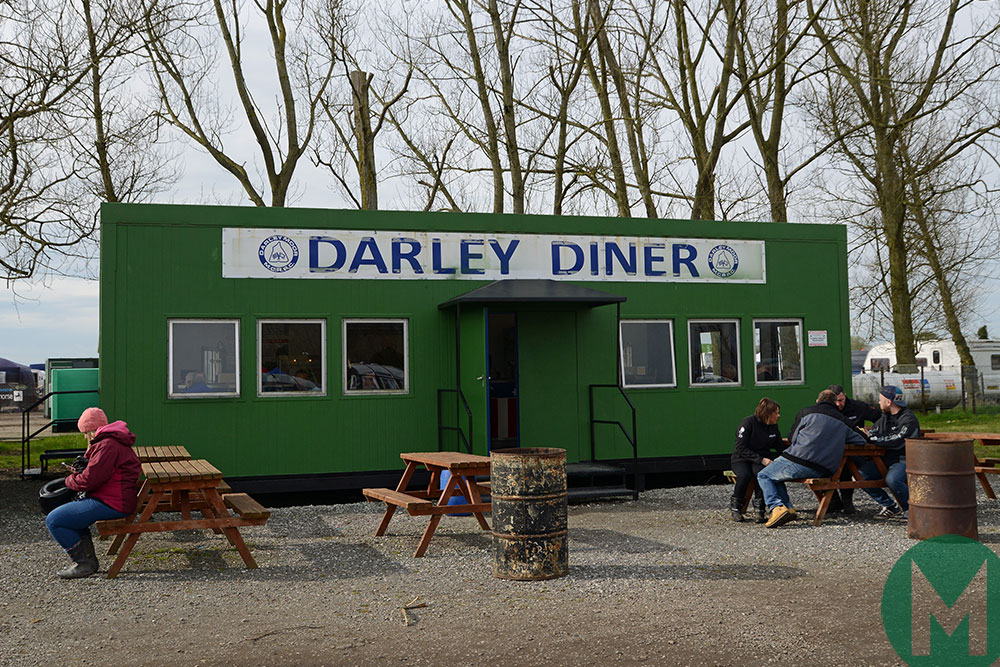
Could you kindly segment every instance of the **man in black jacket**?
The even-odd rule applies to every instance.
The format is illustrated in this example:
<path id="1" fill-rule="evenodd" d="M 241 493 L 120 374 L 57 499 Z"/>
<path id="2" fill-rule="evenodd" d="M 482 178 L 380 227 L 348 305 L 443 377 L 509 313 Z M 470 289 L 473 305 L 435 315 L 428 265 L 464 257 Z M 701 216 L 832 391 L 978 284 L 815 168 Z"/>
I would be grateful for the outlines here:
<path id="1" fill-rule="evenodd" d="M 908 510 L 908 490 L 906 473 L 905 442 L 907 438 L 922 438 L 918 418 L 907 407 L 902 391 L 894 385 L 886 385 L 880 389 L 879 404 L 882 414 L 870 430 L 870 443 L 886 448 L 886 454 L 882 457 L 888 471 L 885 477 L 886 483 L 900 502 L 899 507 L 882 488 L 864 489 L 881 507 L 875 518 L 890 518 L 901 515 L 905 517 Z M 877 479 L 881 476 L 874 462 L 870 461 L 859 468 L 864 479 Z"/>
<path id="2" fill-rule="evenodd" d="M 882 412 L 864 402 L 847 397 L 843 385 L 833 384 L 827 388 L 837 395 L 835 401 L 838 408 L 852 426 L 863 427 L 865 422 L 875 423 L 879 418 Z M 828 511 L 832 513 L 841 511 L 845 514 L 854 514 L 856 510 L 853 501 L 854 489 L 842 489 L 839 493 L 835 493 Z M 845 469 L 840 477 L 841 481 L 847 481 L 853 478 L 850 471 Z"/>

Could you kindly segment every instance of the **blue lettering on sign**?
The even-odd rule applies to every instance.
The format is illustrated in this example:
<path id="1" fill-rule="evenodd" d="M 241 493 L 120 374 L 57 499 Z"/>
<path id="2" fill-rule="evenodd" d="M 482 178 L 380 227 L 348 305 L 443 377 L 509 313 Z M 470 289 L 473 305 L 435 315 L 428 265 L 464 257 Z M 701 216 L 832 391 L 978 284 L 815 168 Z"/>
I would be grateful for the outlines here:
<path id="1" fill-rule="evenodd" d="M 599 247 L 597 242 L 591 242 L 590 247 L 590 262 L 591 264 L 590 273 L 595 276 L 599 274 Z"/>
<path id="2" fill-rule="evenodd" d="M 510 261 L 516 248 L 519 245 L 520 241 L 516 239 L 511 241 L 505 252 L 499 242 L 492 238 L 489 243 L 495 254 L 500 262 L 500 271 L 501 275 L 508 275 L 510 271 Z"/>
<path id="3" fill-rule="evenodd" d="M 680 265 L 684 264 L 690 272 L 691 277 L 699 277 L 699 273 L 694 265 L 694 261 L 697 256 L 697 250 L 693 245 L 677 243 L 673 245 L 672 252 L 673 276 L 680 277 Z M 685 253 L 682 257 L 682 251 Z"/>
<path id="4" fill-rule="evenodd" d="M 484 246 L 484 240 L 469 240 L 463 239 L 460 243 L 461 274 L 483 274 L 484 270 L 480 268 L 472 268 L 470 264 L 471 260 L 483 258 L 483 254 L 471 251 L 472 246 Z"/>
<path id="5" fill-rule="evenodd" d="M 605 268 L 606 274 L 610 276 L 614 274 L 614 269 L 612 259 L 617 257 L 617 262 L 624 270 L 627 275 L 636 275 L 637 261 L 636 245 L 633 243 L 629 243 L 628 258 L 626 258 L 617 244 L 613 242 L 607 242 L 605 245 Z"/>
<path id="6" fill-rule="evenodd" d="M 434 238 L 432 241 L 432 271 L 436 274 L 455 274 L 455 268 L 450 268 L 442 267 L 441 246 L 441 242 L 440 238 Z"/>
<path id="7" fill-rule="evenodd" d="M 364 237 L 360 242 L 348 271 L 355 274 L 361 266 L 366 265 L 375 266 L 379 273 L 384 274 L 388 272 L 387 268 L 377 244 L 373 237 Z M 366 259 L 365 255 L 365 251 L 370 251 L 371 257 Z"/>
<path id="8" fill-rule="evenodd" d="M 421 249 L 421 243 L 415 239 L 403 237 L 394 237 L 391 242 L 392 270 L 393 273 L 400 273 L 402 260 L 406 260 L 410 265 L 415 274 L 423 274 L 423 269 L 416 257 L 419 253 Z M 409 247 L 408 251 L 403 251 L 402 244 L 407 244 Z"/>
<path id="9" fill-rule="evenodd" d="M 331 272 L 339 270 L 343 266 L 346 259 L 346 250 L 342 242 L 334 238 L 322 236 L 311 236 L 309 239 L 309 270 L 311 273 L 322 272 Z M 320 243 L 331 245 L 335 253 L 335 259 L 331 264 L 324 266 L 319 265 Z"/>
<path id="10" fill-rule="evenodd" d="M 569 275 L 577 272 L 582 268 L 584 261 L 584 255 L 583 251 L 578 245 L 568 242 L 552 242 L 551 250 L 552 256 L 552 275 Z M 574 255 L 574 261 L 573 266 L 567 269 L 561 268 L 561 248 L 570 249 Z"/>
<path id="11" fill-rule="evenodd" d="M 666 246 L 662 243 L 651 243 L 645 245 L 643 250 L 644 262 L 644 272 L 646 276 L 658 276 L 667 274 L 665 270 L 658 270 L 653 268 L 654 262 L 664 262 L 666 258 L 661 255 L 654 255 L 654 250 L 663 250 Z"/>

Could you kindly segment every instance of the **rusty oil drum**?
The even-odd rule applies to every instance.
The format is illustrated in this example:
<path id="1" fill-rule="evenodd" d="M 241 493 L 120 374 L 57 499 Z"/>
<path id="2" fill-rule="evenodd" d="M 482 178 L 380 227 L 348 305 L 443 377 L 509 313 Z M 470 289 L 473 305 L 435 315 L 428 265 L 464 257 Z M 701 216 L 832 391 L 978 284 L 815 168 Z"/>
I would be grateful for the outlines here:
<path id="1" fill-rule="evenodd" d="M 568 572 L 566 450 L 554 448 L 516 448 L 491 451 L 491 486 L 494 556 L 493 573 L 496 578 L 518 580 L 543 580 L 565 576 Z"/>
<path id="2" fill-rule="evenodd" d="M 908 537 L 915 539 L 925 539 L 945 534 L 955 534 L 978 540 L 975 458 L 972 440 L 906 439 L 906 461 L 910 506 L 908 522 Z"/>

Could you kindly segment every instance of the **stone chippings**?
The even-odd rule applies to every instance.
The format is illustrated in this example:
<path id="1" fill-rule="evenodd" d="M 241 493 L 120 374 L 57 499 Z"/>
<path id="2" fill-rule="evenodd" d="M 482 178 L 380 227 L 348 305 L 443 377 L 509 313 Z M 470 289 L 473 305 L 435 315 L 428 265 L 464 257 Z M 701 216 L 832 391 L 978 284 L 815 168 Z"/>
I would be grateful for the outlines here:
<path id="1" fill-rule="evenodd" d="M 303 655 L 301 664 L 340 664 L 331 651 L 343 651 L 343 663 L 382 664 L 395 661 L 390 638 L 403 631 L 400 607 L 416 596 L 429 604 L 412 615 L 422 638 L 447 644 L 448 632 L 466 623 L 487 624 L 489 633 L 467 655 L 488 662 L 497 658 L 496 635 L 509 632 L 532 642 L 518 653 L 524 665 L 554 649 L 566 660 L 552 664 L 597 664 L 616 659 L 659 661 L 667 656 L 688 664 L 781 663 L 830 660 L 844 639 L 823 642 L 804 631 L 777 635 L 760 630 L 773 621 L 761 617 L 780 591 L 810 619 L 820 610 L 810 607 L 818 573 L 849 573 L 847 580 L 869 580 L 866 605 L 871 606 L 892 563 L 911 545 L 904 520 L 874 521 L 875 505 L 860 491 L 855 497 L 860 512 L 853 517 L 832 516 L 818 529 L 805 518 L 778 530 L 729 520 L 727 508 L 730 487 L 715 485 L 646 491 L 638 502 L 611 501 L 569 505 L 570 575 L 545 582 L 514 582 L 492 578 L 491 537 L 470 517 L 444 517 L 424 559 L 411 557 L 428 519 L 397 512 L 385 538 L 372 537 L 384 505 L 373 503 L 277 508 L 266 526 L 242 530 L 261 569 L 248 570 L 226 541 L 208 531 L 143 534 L 117 580 L 58 581 L 53 572 L 69 561 L 48 535 L 34 496 L 39 483 L 6 478 L 0 484 L 0 665 L 46 665 L 69 659 L 70 664 L 242 664 L 239 647 L 282 641 L 275 628 L 317 648 L 313 660 Z M 987 544 L 1000 541 L 997 504 L 979 492 L 980 529 Z M 155 650 L 142 659 L 129 651 L 128 636 L 144 634 Z M 801 488 L 792 487 L 793 499 L 809 520 L 817 502 Z M 562 625 L 546 626 L 554 618 L 565 619 L 582 635 L 574 642 Z M 628 650 L 614 649 L 623 633 L 629 633 Z M 877 607 L 857 611 L 877 620 Z M 853 597 L 847 585 L 839 599 L 847 602 Z M 112 559 L 101 555 L 103 573 Z M 515 619 L 534 619 L 527 629 Z M 853 661 L 871 662 L 870 652 Z M 271 664 L 287 664 L 272 655 Z M 97 542 L 100 555 L 108 542 Z"/>

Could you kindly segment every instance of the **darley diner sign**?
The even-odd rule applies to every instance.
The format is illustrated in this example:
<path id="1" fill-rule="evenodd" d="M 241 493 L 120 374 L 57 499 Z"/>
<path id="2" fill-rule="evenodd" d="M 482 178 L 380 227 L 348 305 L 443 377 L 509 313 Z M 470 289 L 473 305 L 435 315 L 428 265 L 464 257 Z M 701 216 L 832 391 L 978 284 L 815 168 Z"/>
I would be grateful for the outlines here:
<path id="1" fill-rule="evenodd" d="M 497 280 L 502 279 L 547 279 L 581 281 L 766 283 L 764 241 L 754 240 L 726 240 L 644 237 L 468 233 L 224 228 L 222 263 L 223 278 L 313 278 L 426 280 L 433 279 Z"/>

